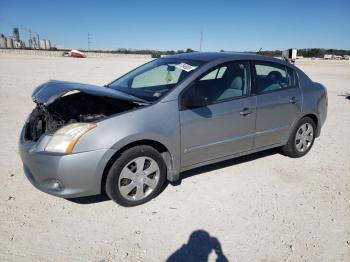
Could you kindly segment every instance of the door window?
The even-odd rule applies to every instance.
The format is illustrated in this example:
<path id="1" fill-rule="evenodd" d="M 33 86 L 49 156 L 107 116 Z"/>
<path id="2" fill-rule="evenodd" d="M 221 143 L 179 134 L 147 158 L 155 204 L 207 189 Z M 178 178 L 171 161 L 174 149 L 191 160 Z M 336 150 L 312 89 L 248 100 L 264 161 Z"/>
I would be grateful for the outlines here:
<path id="1" fill-rule="evenodd" d="M 219 68 L 218 68 L 210 72 L 201 78 L 200 81 L 208 80 L 219 79 L 223 77 L 223 75 L 227 68 L 228 67 L 224 66 Z"/>
<path id="2" fill-rule="evenodd" d="M 256 63 L 255 65 L 257 85 L 257 93 L 264 93 L 278 90 L 283 89 L 294 87 L 295 85 L 294 71 L 288 67 L 281 65 L 269 63 Z"/>
<path id="3" fill-rule="evenodd" d="M 199 96 L 207 98 L 214 103 L 248 95 L 249 90 L 250 86 L 250 78 L 249 63 L 236 63 L 226 64 L 218 68 L 211 70 L 206 74 L 196 81 L 195 85 L 191 88 L 195 89 L 188 93 L 190 95 Z"/>

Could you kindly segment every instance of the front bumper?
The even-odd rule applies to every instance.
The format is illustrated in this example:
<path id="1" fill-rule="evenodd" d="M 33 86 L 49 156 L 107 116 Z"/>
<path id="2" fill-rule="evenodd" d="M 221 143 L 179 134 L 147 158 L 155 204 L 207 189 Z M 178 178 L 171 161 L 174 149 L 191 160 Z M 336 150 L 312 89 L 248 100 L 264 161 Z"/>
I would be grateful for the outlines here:
<path id="1" fill-rule="evenodd" d="M 65 155 L 66 154 L 56 154 L 43 151 L 37 147 L 36 143 L 25 142 L 22 135 L 19 142 L 19 150 L 20 156 L 23 162 L 24 172 L 28 179 L 37 189 L 56 196 L 66 198 L 72 198 L 101 194 L 101 181 L 104 170 L 109 160 L 115 152 L 115 150 L 105 149 Z"/>

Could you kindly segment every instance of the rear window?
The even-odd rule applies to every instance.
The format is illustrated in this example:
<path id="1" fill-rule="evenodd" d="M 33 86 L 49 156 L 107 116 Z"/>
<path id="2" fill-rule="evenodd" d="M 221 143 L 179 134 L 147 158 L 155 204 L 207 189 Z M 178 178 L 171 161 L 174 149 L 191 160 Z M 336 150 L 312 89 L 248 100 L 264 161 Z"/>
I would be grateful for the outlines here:
<path id="1" fill-rule="evenodd" d="M 296 87 L 294 70 L 286 66 L 281 65 L 272 63 L 255 63 L 255 67 L 257 79 L 257 83 L 258 93 L 264 93 L 283 89 Z"/>

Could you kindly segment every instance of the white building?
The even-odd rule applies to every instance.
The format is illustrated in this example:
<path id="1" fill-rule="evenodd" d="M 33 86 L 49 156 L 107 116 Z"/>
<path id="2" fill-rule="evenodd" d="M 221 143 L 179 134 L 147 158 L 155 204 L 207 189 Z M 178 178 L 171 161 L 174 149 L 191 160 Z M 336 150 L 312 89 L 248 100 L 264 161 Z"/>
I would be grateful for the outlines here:
<path id="1" fill-rule="evenodd" d="M 50 50 L 51 49 L 51 45 L 50 40 L 46 39 L 45 40 L 45 49 Z"/>

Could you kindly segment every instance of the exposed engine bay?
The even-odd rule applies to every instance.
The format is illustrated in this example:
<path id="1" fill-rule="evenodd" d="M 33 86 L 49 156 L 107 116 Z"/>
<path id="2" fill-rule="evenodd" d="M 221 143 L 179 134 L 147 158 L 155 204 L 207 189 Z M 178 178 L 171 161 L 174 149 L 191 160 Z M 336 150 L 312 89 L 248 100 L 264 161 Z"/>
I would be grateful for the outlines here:
<path id="1" fill-rule="evenodd" d="M 120 99 L 103 96 L 93 95 L 81 92 L 71 94 L 60 97 L 50 104 L 46 106 L 43 104 L 37 103 L 36 107 L 32 112 L 26 124 L 24 138 L 28 141 L 37 141 L 42 134 L 52 134 L 61 127 L 67 124 L 79 122 L 93 122 L 111 115 L 130 110 L 140 106 L 140 104 L 132 101 L 128 101 Z"/>

